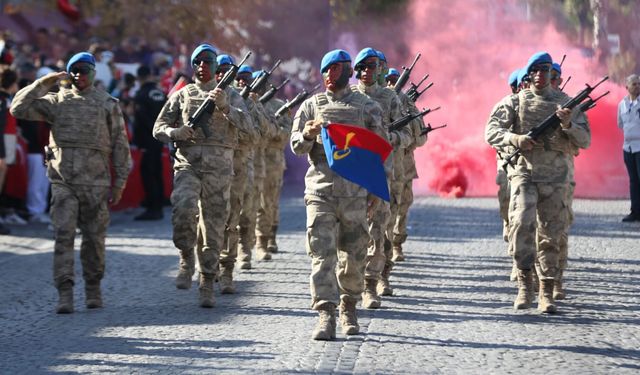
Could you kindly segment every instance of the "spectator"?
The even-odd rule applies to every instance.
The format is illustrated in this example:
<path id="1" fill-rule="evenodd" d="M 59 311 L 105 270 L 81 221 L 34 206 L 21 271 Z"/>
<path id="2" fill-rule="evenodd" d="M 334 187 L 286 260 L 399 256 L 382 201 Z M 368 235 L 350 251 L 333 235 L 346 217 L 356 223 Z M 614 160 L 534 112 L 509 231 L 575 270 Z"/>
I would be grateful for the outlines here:
<path id="1" fill-rule="evenodd" d="M 153 126 L 166 100 L 166 96 L 151 77 L 151 72 L 148 66 L 142 65 L 137 71 L 140 88 L 134 98 L 135 106 L 135 112 L 133 124 L 134 128 L 134 142 L 142 151 L 141 164 L 140 168 L 147 207 L 146 211 L 135 217 L 135 220 L 159 220 L 163 218 L 162 208 L 164 199 L 162 171 L 162 156 L 163 144 L 152 137 Z"/>
<path id="2" fill-rule="evenodd" d="M 624 161 L 629 175 L 630 185 L 631 212 L 621 220 L 624 222 L 629 222 L 640 221 L 640 101 L 637 99 L 640 94 L 640 76 L 633 74 L 626 79 L 626 87 L 629 94 L 619 103 L 617 120 L 618 126 L 623 132 L 624 137 L 623 150 Z"/>

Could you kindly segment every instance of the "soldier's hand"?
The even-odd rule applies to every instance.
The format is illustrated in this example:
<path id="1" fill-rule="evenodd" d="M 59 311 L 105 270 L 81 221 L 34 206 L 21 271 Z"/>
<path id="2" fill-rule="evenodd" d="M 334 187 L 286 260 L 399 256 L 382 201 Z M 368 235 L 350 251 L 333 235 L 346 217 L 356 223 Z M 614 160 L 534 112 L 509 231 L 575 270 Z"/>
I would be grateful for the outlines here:
<path id="1" fill-rule="evenodd" d="M 209 98 L 214 101 L 219 110 L 226 114 L 227 113 L 229 112 L 229 106 L 226 93 L 223 89 L 219 88 L 217 88 L 209 92 Z"/>
<path id="2" fill-rule="evenodd" d="M 369 194 L 367 198 L 367 219 L 372 220 L 376 208 L 380 202 L 380 198 L 377 197 L 371 194 Z"/>
<path id="3" fill-rule="evenodd" d="M 322 128 L 323 122 L 322 120 L 317 119 L 315 120 L 310 120 L 305 123 L 305 126 L 302 133 L 304 138 L 308 140 L 316 139 L 314 138 L 319 134 L 320 134 Z"/>
<path id="4" fill-rule="evenodd" d="M 122 197 L 124 187 L 113 187 L 111 190 L 111 196 L 109 200 L 109 205 L 114 205 L 118 204 Z"/>
<path id="5" fill-rule="evenodd" d="M 194 131 L 191 127 L 185 126 L 181 126 L 181 127 L 174 129 L 171 130 L 170 134 L 169 134 L 171 139 L 177 141 L 184 141 L 188 140 L 193 137 L 194 133 Z"/>
<path id="6" fill-rule="evenodd" d="M 572 110 L 568 108 L 561 108 L 560 105 L 557 111 L 556 110 L 556 114 L 560 119 L 562 128 L 563 128 L 567 129 L 571 127 L 571 124 Z"/>
<path id="7" fill-rule="evenodd" d="M 258 94 L 254 92 L 250 92 L 249 95 L 249 97 L 252 101 L 257 102 L 258 102 L 259 98 L 259 95 Z"/>
<path id="8" fill-rule="evenodd" d="M 40 78 L 40 82 L 45 86 L 48 87 L 52 87 L 56 85 L 59 81 L 65 79 L 69 79 L 69 76 L 67 72 L 51 72 Z"/>
<path id="9" fill-rule="evenodd" d="M 511 139 L 510 140 L 511 144 L 520 149 L 524 151 L 531 150 L 537 143 L 534 139 L 527 135 L 512 135 Z"/>

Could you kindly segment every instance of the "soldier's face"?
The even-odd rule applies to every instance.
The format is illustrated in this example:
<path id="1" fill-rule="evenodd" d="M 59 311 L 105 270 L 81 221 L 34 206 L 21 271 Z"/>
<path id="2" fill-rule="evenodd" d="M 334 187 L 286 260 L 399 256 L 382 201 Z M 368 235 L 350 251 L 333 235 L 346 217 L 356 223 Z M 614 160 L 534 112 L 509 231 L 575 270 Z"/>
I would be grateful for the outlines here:
<path id="1" fill-rule="evenodd" d="M 219 81 L 223 78 L 227 71 L 228 71 L 233 67 L 229 64 L 224 64 L 219 66 L 215 73 L 216 82 L 221 82 Z"/>
<path id="2" fill-rule="evenodd" d="M 551 64 L 539 64 L 532 66 L 529 75 L 531 80 L 531 84 L 537 89 L 541 89 L 545 87 L 550 84 L 550 80 Z"/>
<path id="3" fill-rule="evenodd" d="M 251 73 L 240 73 L 236 75 L 236 83 L 239 88 L 243 88 L 250 85 L 252 81 L 252 77 Z"/>
<path id="4" fill-rule="evenodd" d="M 330 65 L 327 70 L 323 74 L 323 78 L 325 86 L 328 90 L 334 92 L 341 89 L 346 87 L 353 72 L 352 68 L 348 62 L 343 62 Z"/>
<path id="5" fill-rule="evenodd" d="M 388 88 L 389 87 L 394 87 L 399 77 L 395 75 L 393 75 L 386 78 Z"/>
<path id="6" fill-rule="evenodd" d="M 553 88 L 558 89 L 559 89 L 560 85 L 562 84 L 563 80 L 558 72 L 554 70 L 552 70 L 551 74 L 550 83 Z"/>
<path id="7" fill-rule="evenodd" d="M 360 77 L 359 79 L 366 85 L 371 85 L 377 80 L 377 76 L 379 72 L 378 58 L 374 57 L 369 57 L 362 62 L 358 64 L 357 68 L 359 71 Z"/>
<path id="8" fill-rule="evenodd" d="M 203 51 L 195 58 L 193 62 L 193 66 L 196 76 L 198 80 L 205 83 L 210 81 L 214 77 L 216 70 L 217 66 L 216 57 L 214 53 L 210 51 Z"/>
<path id="9" fill-rule="evenodd" d="M 79 90 L 83 90 L 93 85 L 94 80 L 95 76 L 95 70 L 94 66 L 88 63 L 84 62 L 79 62 L 72 65 L 69 71 L 71 78 L 72 84 Z"/>

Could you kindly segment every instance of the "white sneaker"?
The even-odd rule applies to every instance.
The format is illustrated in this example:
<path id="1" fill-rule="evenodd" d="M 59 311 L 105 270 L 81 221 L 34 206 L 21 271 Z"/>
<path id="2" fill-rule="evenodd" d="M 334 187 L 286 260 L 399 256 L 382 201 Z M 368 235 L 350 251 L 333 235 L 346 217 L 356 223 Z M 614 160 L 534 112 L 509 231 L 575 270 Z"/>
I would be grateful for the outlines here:
<path id="1" fill-rule="evenodd" d="M 15 213 L 8 214 L 10 215 L 5 216 L 4 221 L 5 224 L 16 225 L 27 225 L 27 221 Z"/>
<path id="2" fill-rule="evenodd" d="M 39 214 L 34 214 L 34 215 L 30 217 L 29 221 L 30 223 L 45 224 L 50 224 L 51 220 L 49 216 L 45 213 L 41 213 Z"/>

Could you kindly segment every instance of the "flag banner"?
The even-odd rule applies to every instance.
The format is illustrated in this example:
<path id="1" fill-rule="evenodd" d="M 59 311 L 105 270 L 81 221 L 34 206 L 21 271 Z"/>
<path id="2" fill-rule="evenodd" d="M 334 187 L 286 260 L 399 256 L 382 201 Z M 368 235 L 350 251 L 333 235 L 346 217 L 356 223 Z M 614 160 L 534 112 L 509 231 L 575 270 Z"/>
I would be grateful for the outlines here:
<path id="1" fill-rule="evenodd" d="M 364 188 L 373 194 L 387 201 L 390 200 L 387 178 L 384 168 L 384 162 L 392 151 L 392 146 L 384 139 L 370 130 L 364 128 L 345 124 L 331 123 L 322 129 L 321 137 L 329 166 L 332 170 L 342 177 Z"/>

